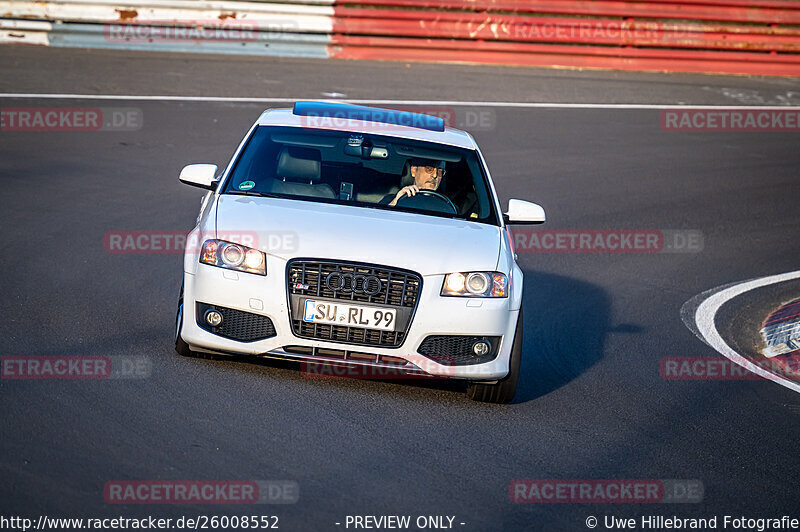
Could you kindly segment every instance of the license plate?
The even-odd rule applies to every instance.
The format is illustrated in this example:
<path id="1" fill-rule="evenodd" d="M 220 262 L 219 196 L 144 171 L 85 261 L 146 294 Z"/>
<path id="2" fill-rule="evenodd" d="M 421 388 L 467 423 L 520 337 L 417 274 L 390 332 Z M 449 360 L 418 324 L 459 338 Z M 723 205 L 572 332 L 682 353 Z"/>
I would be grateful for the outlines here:
<path id="1" fill-rule="evenodd" d="M 306 322 L 359 327 L 394 331 L 396 327 L 396 310 L 381 308 L 324 301 L 306 300 L 304 306 L 303 321 Z"/>

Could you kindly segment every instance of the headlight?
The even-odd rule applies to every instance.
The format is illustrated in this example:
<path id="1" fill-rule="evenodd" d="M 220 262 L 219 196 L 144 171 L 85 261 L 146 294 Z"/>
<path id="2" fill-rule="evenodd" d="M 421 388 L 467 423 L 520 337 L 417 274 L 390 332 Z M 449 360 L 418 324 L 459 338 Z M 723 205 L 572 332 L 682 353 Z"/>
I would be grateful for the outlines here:
<path id="1" fill-rule="evenodd" d="M 448 274 L 445 278 L 441 293 L 442 296 L 484 297 L 507 297 L 508 293 L 508 283 L 506 275 L 498 272 L 459 272 Z"/>
<path id="2" fill-rule="evenodd" d="M 237 244 L 218 240 L 208 240 L 203 243 L 200 259 L 201 263 L 233 270 L 262 275 L 266 275 L 266 265 L 265 254 L 261 251 Z"/>

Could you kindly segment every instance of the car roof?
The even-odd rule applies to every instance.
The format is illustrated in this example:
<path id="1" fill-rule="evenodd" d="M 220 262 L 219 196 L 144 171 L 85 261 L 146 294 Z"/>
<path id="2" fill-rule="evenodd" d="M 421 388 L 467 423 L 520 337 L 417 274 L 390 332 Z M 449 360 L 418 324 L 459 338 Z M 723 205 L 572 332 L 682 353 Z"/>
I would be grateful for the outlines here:
<path id="1" fill-rule="evenodd" d="M 469 133 L 455 128 L 445 127 L 443 131 L 435 131 L 428 129 L 347 118 L 313 117 L 296 115 L 291 108 L 276 108 L 264 111 L 256 123 L 261 126 L 279 126 L 317 128 L 321 129 L 359 133 L 370 133 L 408 139 L 432 142 L 469 149 L 477 149 L 476 143 Z"/>

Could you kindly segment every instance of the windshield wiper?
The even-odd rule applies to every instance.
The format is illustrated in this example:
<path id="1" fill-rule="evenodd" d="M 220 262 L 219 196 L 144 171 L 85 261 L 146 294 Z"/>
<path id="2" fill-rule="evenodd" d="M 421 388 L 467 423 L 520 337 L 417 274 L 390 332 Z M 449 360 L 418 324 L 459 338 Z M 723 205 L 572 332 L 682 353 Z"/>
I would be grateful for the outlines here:
<path id="1" fill-rule="evenodd" d="M 244 195 L 262 197 L 279 198 L 280 196 L 276 194 L 266 193 L 254 191 L 249 191 L 233 190 L 225 192 L 225 194 L 238 195 Z"/>

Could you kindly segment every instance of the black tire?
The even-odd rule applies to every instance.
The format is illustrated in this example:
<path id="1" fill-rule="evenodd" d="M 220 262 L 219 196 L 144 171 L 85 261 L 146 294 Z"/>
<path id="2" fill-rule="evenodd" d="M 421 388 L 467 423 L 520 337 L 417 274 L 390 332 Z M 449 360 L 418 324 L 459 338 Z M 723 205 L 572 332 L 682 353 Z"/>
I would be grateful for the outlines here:
<path id="1" fill-rule="evenodd" d="M 180 356 L 193 357 L 198 355 L 191 350 L 188 344 L 182 339 L 181 335 L 183 320 L 183 295 L 184 291 L 182 282 L 178 303 L 178 307 L 176 319 L 175 348 L 176 351 Z"/>
<path id="2" fill-rule="evenodd" d="M 481 402 L 504 404 L 512 401 L 516 393 L 517 385 L 519 380 L 522 354 L 523 336 L 523 313 L 520 308 L 510 358 L 508 375 L 494 384 L 474 383 L 467 384 L 467 395 L 470 399 Z"/>

